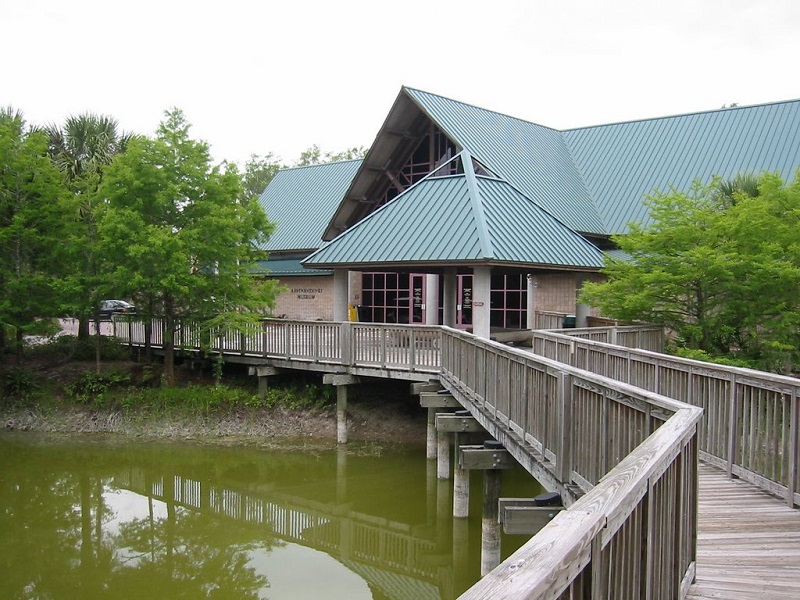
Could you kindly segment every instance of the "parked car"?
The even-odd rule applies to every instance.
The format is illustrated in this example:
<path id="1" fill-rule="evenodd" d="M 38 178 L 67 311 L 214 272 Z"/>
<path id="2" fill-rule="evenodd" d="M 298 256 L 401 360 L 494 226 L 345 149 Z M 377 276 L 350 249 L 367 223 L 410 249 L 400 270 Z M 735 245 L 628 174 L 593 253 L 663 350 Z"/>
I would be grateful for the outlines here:
<path id="1" fill-rule="evenodd" d="M 135 314 L 136 310 L 135 306 L 124 300 L 102 300 L 100 306 L 100 315 L 101 319 L 109 319 L 116 314 Z"/>

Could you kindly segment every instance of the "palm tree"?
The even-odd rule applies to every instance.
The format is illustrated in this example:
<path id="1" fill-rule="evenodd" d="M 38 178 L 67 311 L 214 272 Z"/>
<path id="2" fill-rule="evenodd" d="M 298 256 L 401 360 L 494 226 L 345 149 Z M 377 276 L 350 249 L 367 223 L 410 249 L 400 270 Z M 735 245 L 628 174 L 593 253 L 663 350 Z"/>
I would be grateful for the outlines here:
<path id="1" fill-rule="evenodd" d="M 96 318 L 100 299 L 97 292 L 97 258 L 92 251 L 95 233 L 96 192 L 102 179 L 102 171 L 117 155 L 125 150 L 134 135 L 120 130 L 117 120 L 109 116 L 88 113 L 67 117 L 63 127 L 52 125 L 45 128 L 49 138 L 49 149 L 52 160 L 63 174 L 67 185 L 76 195 L 76 217 L 87 242 L 81 245 L 82 255 L 76 276 L 81 290 L 79 296 L 81 300 L 91 298 L 91 306 L 81 306 L 77 311 L 80 321 L 79 338 L 89 338 L 89 318 L 93 310 Z"/>
<path id="2" fill-rule="evenodd" d="M 130 141 L 134 137 L 131 133 L 120 132 L 117 120 L 108 116 L 85 113 L 80 115 L 67 117 L 63 129 L 53 125 L 46 128 L 50 138 L 50 153 L 55 163 L 64 174 L 68 181 L 73 182 L 85 174 L 92 172 L 101 173 L 103 168 L 111 162 L 116 154 L 124 151 Z"/>
<path id="3" fill-rule="evenodd" d="M 735 205 L 738 197 L 741 193 L 748 197 L 755 198 L 761 194 L 758 187 L 759 181 L 758 177 L 751 174 L 741 173 L 730 179 L 720 180 L 717 186 L 717 198 L 725 208 Z"/>

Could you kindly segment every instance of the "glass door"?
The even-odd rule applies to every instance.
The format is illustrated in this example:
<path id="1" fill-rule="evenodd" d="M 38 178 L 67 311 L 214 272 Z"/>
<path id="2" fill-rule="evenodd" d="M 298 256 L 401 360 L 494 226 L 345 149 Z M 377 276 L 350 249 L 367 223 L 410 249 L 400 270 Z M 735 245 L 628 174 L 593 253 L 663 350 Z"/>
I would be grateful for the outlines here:
<path id="1" fill-rule="evenodd" d="M 472 324 L 472 312 L 473 308 L 472 303 L 473 296 L 472 275 L 458 275 L 458 286 L 457 297 L 458 299 L 456 317 L 456 326 L 459 328 L 469 328 Z"/>

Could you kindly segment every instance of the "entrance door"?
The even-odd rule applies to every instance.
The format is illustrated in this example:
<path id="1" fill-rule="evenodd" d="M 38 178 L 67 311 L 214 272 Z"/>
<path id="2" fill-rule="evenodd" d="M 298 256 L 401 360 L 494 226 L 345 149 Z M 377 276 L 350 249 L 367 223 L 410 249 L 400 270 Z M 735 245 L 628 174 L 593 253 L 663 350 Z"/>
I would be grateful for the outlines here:
<path id="1" fill-rule="evenodd" d="M 411 279 L 411 323 L 419 323 L 423 324 L 426 322 L 425 285 L 425 275 L 417 274 L 412 274 Z"/>
<path id="2" fill-rule="evenodd" d="M 467 328 L 472 326 L 472 300 L 473 294 L 472 279 L 472 275 L 464 274 L 466 275 L 458 275 L 458 287 L 457 296 L 458 300 L 456 316 L 456 326 L 459 328 Z"/>

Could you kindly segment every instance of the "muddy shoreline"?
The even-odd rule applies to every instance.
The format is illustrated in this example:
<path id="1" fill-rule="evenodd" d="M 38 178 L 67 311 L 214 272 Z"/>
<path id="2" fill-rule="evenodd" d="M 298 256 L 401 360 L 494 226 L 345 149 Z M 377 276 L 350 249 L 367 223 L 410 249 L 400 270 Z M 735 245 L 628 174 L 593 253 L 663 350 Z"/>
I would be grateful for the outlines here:
<path id="1" fill-rule="evenodd" d="M 0 420 L 6 430 L 48 433 L 87 433 L 120 434 L 139 438 L 172 439 L 260 438 L 273 440 L 307 438 L 321 440 L 336 440 L 336 416 L 332 410 L 296 411 L 286 409 L 222 411 L 205 415 L 182 415 L 178 414 L 158 415 L 128 413 L 115 410 L 92 410 L 77 408 L 44 411 L 36 408 L 22 408 L 0 410 Z M 357 407 L 348 412 L 348 440 L 414 443 L 425 444 L 425 422 L 421 419 Z"/>

